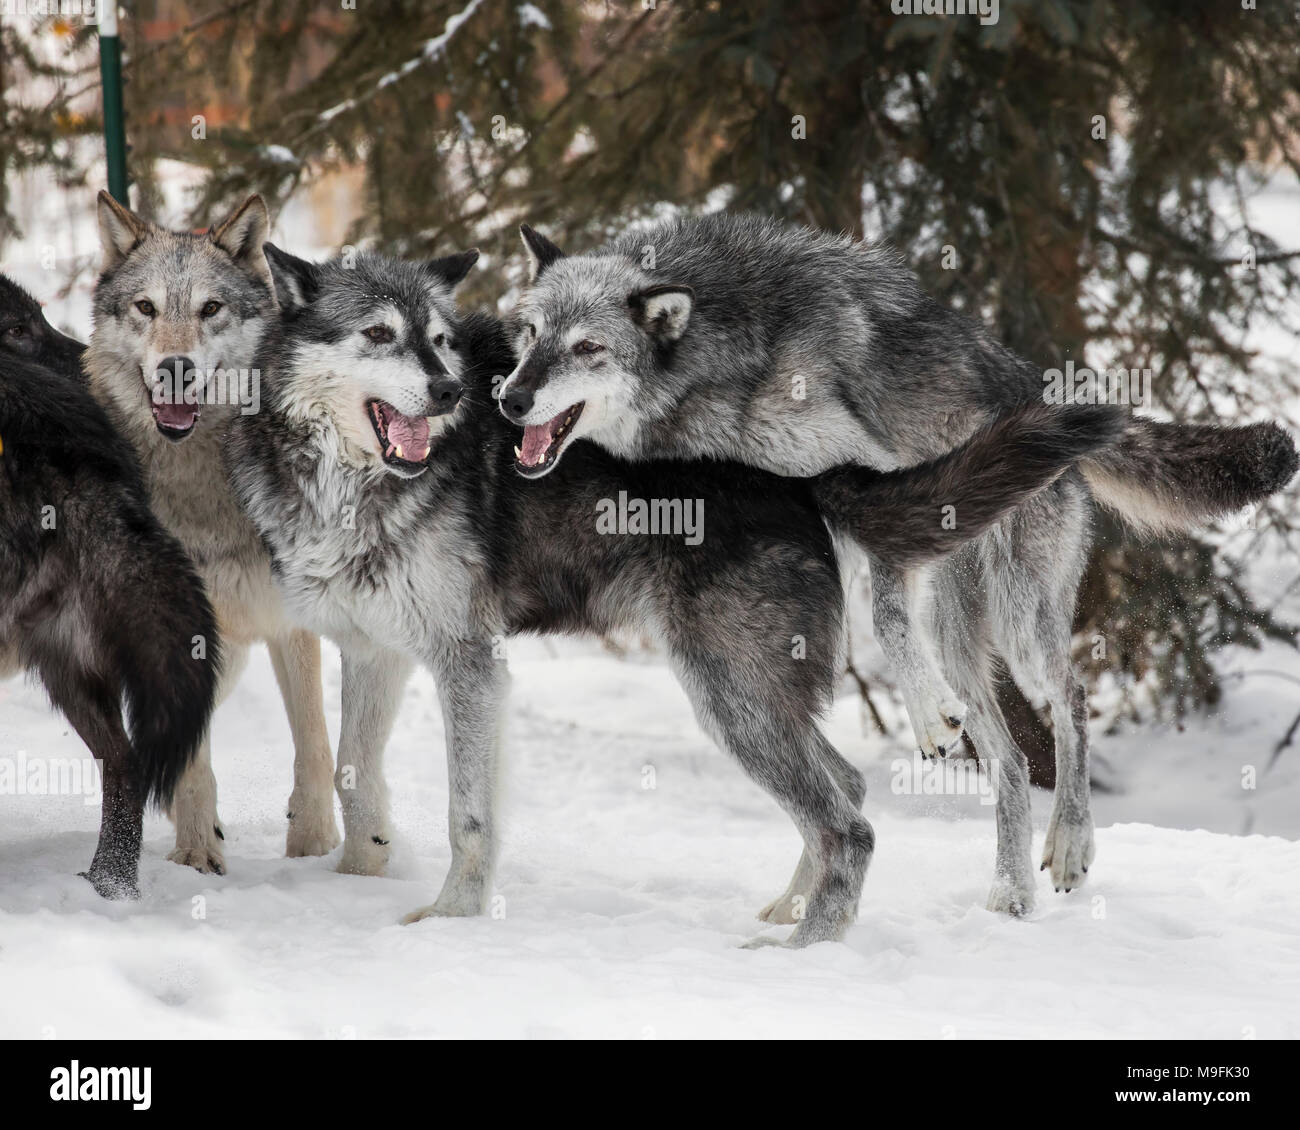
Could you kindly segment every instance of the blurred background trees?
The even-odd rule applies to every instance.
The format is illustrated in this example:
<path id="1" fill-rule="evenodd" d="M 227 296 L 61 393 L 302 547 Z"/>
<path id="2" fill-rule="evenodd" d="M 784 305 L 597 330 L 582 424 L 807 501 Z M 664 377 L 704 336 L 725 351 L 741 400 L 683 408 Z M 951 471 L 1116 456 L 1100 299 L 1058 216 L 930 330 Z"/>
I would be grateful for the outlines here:
<path id="1" fill-rule="evenodd" d="M 1259 229 L 1250 203 L 1272 178 L 1300 176 L 1300 12 L 1294 5 L 1196 0 L 1001 0 L 998 21 L 894 14 L 890 0 L 607 0 L 356 0 L 238 0 L 228 3 L 124 2 L 130 164 L 140 209 L 158 208 L 167 159 L 204 170 L 189 215 L 196 226 L 254 189 L 276 205 L 331 176 L 352 178 L 345 241 L 416 256 L 477 244 L 493 269 L 476 273 L 467 301 L 495 300 L 518 265 L 516 224 L 525 217 L 571 248 L 589 247 L 630 220 L 676 208 L 750 208 L 897 244 L 934 294 L 987 320 L 1013 348 L 1045 367 L 1090 364 L 1152 369 L 1159 410 L 1181 420 L 1273 415 L 1296 404 L 1297 372 L 1282 353 L 1259 348 L 1257 330 L 1295 335 L 1298 258 Z M 1218 536 L 1140 544 L 1104 520 L 1077 619 L 1079 658 L 1091 677 L 1125 688 L 1117 709 L 1185 711 L 1214 704 L 1221 690 L 1212 652 L 1267 636 L 1295 641 L 1294 631 L 1254 601 L 1240 574 L 1263 543 L 1295 549 L 1289 516 L 1274 505 L 1225 551 Z M 103 170 L 75 140 L 98 130 L 92 30 L 71 22 L 2 30 L 0 152 L 6 178 L 42 163 L 65 185 L 100 183 Z M 1023 702 L 1007 702 L 1029 744 L 1044 737 Z M 0 239 L 16 233 L 0 197 Z"/>

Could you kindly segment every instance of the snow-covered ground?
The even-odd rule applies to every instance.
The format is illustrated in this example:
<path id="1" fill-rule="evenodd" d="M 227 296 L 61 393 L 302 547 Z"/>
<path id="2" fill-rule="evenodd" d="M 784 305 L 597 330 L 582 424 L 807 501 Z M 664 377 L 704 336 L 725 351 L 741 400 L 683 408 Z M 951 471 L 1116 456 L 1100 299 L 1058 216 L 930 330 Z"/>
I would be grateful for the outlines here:
<path id="1" fill-rule="evenodd" d="M 1017 922 L 984 911 L 994 852 L 993 810 L 976 797 L 895 792 L 895 760 L 911 754 L 900 713 L 877 693 L 894 737 L 864 736 L 856 698 L 846 692 L 827 724 L 833 740 L 868 776 L 877 847 L 857 924 L 844 943 L 797 952 L 739 947 L 762 929 L 753 913 L 783 889 L 800 850 L 794 827 L 698 730 L 670 673 L 650 656 L 619 660 L 590 643 L 517 641 L 494 915 L 397 926 L 403 913 L 432 901 L 448 864 L 442 725 L 431 679 L 414 678 L 386 757 L 398 837 L 389 878 L 339 876 L 336 858 L 283 859 L 284 812 L 291 781 L 291 744 L 266 653 L 260 650 L 215 722 L 214 753 L 229 875 L 203 876 L 165 861 L 172 829 L 157 815 L 147 821 L 139 904 L 104 903 L 78 875 L 92 855 L 100 812 L 77 796 L 0 796 L 0 1037 L 263 1036 L 357 1038 L 392 1036 L 901 1036 L 926 1038 L 999 1036 L 1300 1037 L 1300 730 L 1274 760 L 1273 752 L 1300 709 L 1300 655 L 1281 646 L 1222 654 L 1227 694 L 1217 715 L 1092 735 L 1098 773 L 1114 790 L 1095 795 L 1098 853 L 1085 889 L 1058 896 L 1042 876 L 1036 913 Z M 1 263 L 45 299 L 80 266 L 81 281 L 47 310 L 66 329 L 86 334 L 95 237 L 90 191 L 56 197 L 30 178 L 14 197 L 30 234 Z M 0 757 L 81 758 L 85 749 L 33 685 L 0 681 Z M 1293 183 L 1263 207 L 1286 246 L 1300 246 L 1299 195 Z M 1251 570 L 1251 591 L 1280 599 L 1298 565 L 1275 554 Z M 310 216 L 293 205 L 277 220 L 276 239 L 313 255 Z M 325 666 L 331 730 L 337 736 L 339 665 L 332 651 Z M 1038 795 L 1034 809 L 1040 849 L 1050 797 Z M 1294 343 L 1266 336 L 1260 345 L 1285 354 Z M 1300 593 L 1281 606 L 1300 621 Z"/>
<path id="2" fill-rule="evenodd" d="M 854 697 L 840 699 L 827 729 L 871 780 L 866 809 L 879 838 L 858 921 L 845 942 L 799 951 L 739 948 L 762 928 L 753 913 L 783 888 L 800 850 L 794 827 L 700 732 L 670 673 L 655 661 L 620 661 L 583 642 L 517 641 L 494 917 L 397 925 L 402 914 L 433 899 L 448 862 L 442 728 L 430 677 L 413 679 L 387 757 L 398 839 L 390 878 L 337 875 L 336 858 L 283 859 L 284 810 L 292 773 L 289 737 L 265 652 L 257 653 L 233 698 L 217 714 L 214 746 L 229 875 L 208 877 L 165 861 L 172 829 L 161 816 L 147 821 L 140 904 L 105 903 L 76 874 L 92 856 L 99 811 L 75 797 L 0 797 L 0 1037 L 192 1037 L 595 1036 L 628 1038 L 808 1036 L 983 1037 L 1011 1036 L 1300 1037 L 1300 745 L 1263 771 L 1300 698 L 1263 678 L 1243 680 L 1217 718 L 1094 741 L 1124 791 L 1097 797 L 1098 855 L 1085 889 L 1059 896 L 1041 876 L 1037 912 L 1013 922 L 983 910 L 994 856 L 993 810 L 974 796 L 896 795 L 892 763 L 909 752 L 901 741 L 864 737 Z M 33 686 L 0 683 L 0 752 L 81 757 L 81 745 Z M 338 661 L 331 652 L 325 674 L 332 732 L 337 735 Z M 1300 676 L 1300 659 L 1278 647 L 1257 660 Z M 1245 764 L 1258 766 L 1258 788 L 1240 787 Z M 1040 843 L 1049 797 L 1037 796 Z"/>

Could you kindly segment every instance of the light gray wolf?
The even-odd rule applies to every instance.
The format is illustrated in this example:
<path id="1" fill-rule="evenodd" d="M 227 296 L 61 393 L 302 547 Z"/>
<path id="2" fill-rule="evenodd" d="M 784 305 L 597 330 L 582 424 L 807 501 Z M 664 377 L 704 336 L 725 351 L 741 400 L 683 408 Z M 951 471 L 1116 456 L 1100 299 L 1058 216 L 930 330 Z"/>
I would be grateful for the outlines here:
<path id="1" fill-rule="evenodd" d="M 200 581 L 182 547 L 154 518 L 133 452 L 86 390 L 84 382 L 0 348 L 0 676 L 25 670 L 35 675 L 101 766 L 102 816 L 97 848 L 86 877 L 105 898 L 136 897 L 144 806 L 150 801 L 166 804 L 200 743 L 212 706 L 221 655 L 215 620 Z M 0 326 L 15 314 L 0 286 Z"/>
<path id="2" fill-rule="evenodd" d="M 331 788 L 333 765 L 323 710 L 318 639 L 293 627 L 286 618 L 260 538 L 231 495 L 222 470 L 220 448 L 231 423 L 256 403 L 258 380 L 252 364 L 257 339 L 276 311 L 262 246 L 270 222 L 263 201 L 255 195 L 211 231 L 199 234 L 171 232 L 136 216 L 101 191 L 97 210 L 103 261 L 94 296 L 94 329 L 84 361 L 92 393 L 105 405 L 139 455 L 154 512 L 191 555 L 210 596 L 227 652 L 217 702 L 223 700 L 237 679 L 252 643 L 267 642 L 296 749 L 286 848 L 288 856 L 323 855 L 338 845 Z M 194 760 L 175 792 L 170 813 L 176 825 L 176 846 L 167 858 L 205 872 L 225 873 L 209 739 L 205 737 Z"/>
<path id="3" fill-rule="evenodd" d="M 807 846 L 790 889 L 763 912 L 768 921 L 798 922 L 791 945 L 839 937 L 853 918 L 874 840 L 861 811 L 863 780 L 816 727 L 842 666 L 843 588 L 826 508 L 844 498 L 857 535 L 907 557 L 947 552 L 977 531 L 932 532 L 934 498 L 952 490 L 986 528 L 1024 497 L 1024 480 L 1005 471 L 1020 452 L 1049 482 L 1082 451 L 1110 439 L 1105 418 L 1087 412 L 1043 447 L 1044 421 L 1010 416 L 937 462 L 893 474 L 831 472 L 821 502 L 816 484 L 716 462 L 621 463 L 588 444 L 572 452 L 563 472 L 533 485 L 514 473 L 511 449 L 519 433 L 493 409 L 492 387 L 516 360 L 498 320 L 457 311 L 452 291 L 476 259 L 473 251 L 417 265 L 364 254 L 347 263 L 309 264 L 267 244 L 281 316 L 268 328 L 257 361 L 263 377 L 262 408 L 230 429 L 226 452 L 233 489 L 266 542 L 291 615 L 306 628 L 338 642 L 343 662 L 343 712 L 336 781 L 344 815 L 343 870 L 376 875 L 386 866 L 391 840 L 381 758 L 411 665 L 426 664 L 437 680 L 446 725 L 452 865 L 437 901 L 408 918 L 481 913 L 496 851 L 494 796 L 507 670 L 502 641 L 518 632 L 608 632 L 627 627 L 659 639 L 705 730 L 791 815 Z M 707 527 L 699 539 L 601 525 L 614 499 L 691 503 Z"/>
<path id="4" fill-rule="evenodd" d="M 23 359 L 76 380 L 82 380 L 81 358 L 85 345 L 63 334 L 48 323 L 38 302 L 24 289 L 6 275 L 0 273 L 0 353 Z"/>
<path id="5" fill-rule="evenodd" d="M 788 475 L 812 475 L 842 463 L 889 470 L 942 455 L 998 413 L 1044 398 L 1044 374 L 1002 346 L 979 322 L 927 296 L 912 273 L 886 249 L 752 215 L 714 214 L 627 232 L 594 252 L 570 257 L 526 225 L 522 230 L 533 282 L 519 304 L 521 360 L 501 390 L 501 410 L 525 429 L 517 468 L 531 478 L 550 473 L 581 436 L 624 459 L 717 457 Z M 995 663 L 1003 662 L 1031 703 L 1050 706 L 1056 743 L 1057 787 L 1042 861 L 1058 891 L 1079 886 L 1094 855 L 1085 695 L 1069 664 L 1070 628 L 1096 500 L 1147 532 L 1186 528 L 1263 499 L 1290 481 L 1298 462 L 1291 438 L 1272 423 L 1232 428 L 1167 424 L 1127 414 L 1122 441 L 1095 452 L 975 543 L 935 567 L 929 579 L 933 600 L 920 599 L 926 576 L 871 561 L 875 633 L 894 666 L 923 753 L 952 751 L 964 723 L 980 753 L 1000 763 L 998 876 L 989 907 L 1021 914 L 1034 904 L 1027 764 L 1005 725 L 993 693 Z M 936 637 L 942 665 L 934 657 L 926 635 Z M 964 521 L 959 505 L 948 516 Z"/>

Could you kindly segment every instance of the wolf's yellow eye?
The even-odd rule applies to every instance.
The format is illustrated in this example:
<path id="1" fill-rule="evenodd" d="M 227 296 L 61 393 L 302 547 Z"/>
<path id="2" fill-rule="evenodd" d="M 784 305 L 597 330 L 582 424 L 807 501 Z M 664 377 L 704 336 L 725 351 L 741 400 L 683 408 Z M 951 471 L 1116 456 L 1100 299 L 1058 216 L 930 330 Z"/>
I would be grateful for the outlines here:
<path id="1" fill-rule="evenodd" d="M 392 329 L 385 325 L 377 325 L 366 328 L 363 332 L 366 337 L 370 340 L 377 343 L 391 343 L 394 339 L 394 335 Z"/>
<path id="2" fill-rule="evenodd" d="M 205 319 L 215 316 L 222 308 L 222 303 L 215 300 L 210 300 L 203 305 L 200 311 L 200 316 Z"/>
<path id="3" fill-rule="evenodd" d="M 573 347 L 573 353 L 580 355 L 589 355 L 597 353 L 604 350 L 605 346 L 587 339 L 585 339 L 576 343 Z"/>
<path id="4" fill-rule="evenodd" d="M 135 303 L 136 308 L 143 315 L 151 318 L 155 316 L 156 312 L 155 306 L 149 300 L 140 300 Z"/>

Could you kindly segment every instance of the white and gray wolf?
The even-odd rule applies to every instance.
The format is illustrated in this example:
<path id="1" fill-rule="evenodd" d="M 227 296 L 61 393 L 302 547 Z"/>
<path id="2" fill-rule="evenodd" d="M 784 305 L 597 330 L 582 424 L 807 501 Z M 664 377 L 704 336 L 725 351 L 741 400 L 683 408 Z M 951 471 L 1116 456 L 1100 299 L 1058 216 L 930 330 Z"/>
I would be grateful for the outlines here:
<path id="1" fill-rule="evenodd" d="M 524 225 L 533 283 L 518 306 L 521 360 L 502 389 L 501 410 L 525 429 L 517 469 L 532 478 L 552 472 L 583 436 L 624 459 L 713 457 L 734 460 L 786 475 L 812 475 L 842 463 L 889 470 L 940 456 L 998 413 L 1044 398 L 1044 374 L 1000 344 L 979 322 L 934 300 L 889 250 L 752 215 L 714 214 L 627 232 L 593 252 L 571 257 Z M 1288 434 L 1270 423 L 1231 428 L 1160 423 L 1126 413 L 1123 439 L 1087 458 L 981 538 L 932 570 L 928 621 L 913 622 L 923 577 L 875 558 L 871 563 L 875 632 L 896 670 L 919 743 L 928 756 L 953 750 L 964 722 L 980 753 L 1000 762 L 998 877 L 989 906 L 1021 914 L 1034 904 L 1027 766 L 993 697 L 995 663 L 1003 663 L 1032 703 L 1050 706 L 1056 745 L 1057 788 L 1042 860 L 1057 890 L 1079 886 L 1093 858 L 1085 694 L 1070 665 L 1070 627 L 1098 501 L 1146 533 L 1187 528 L 1261 500 L 1288 483 L 1298 463 Z M 942 663 L 934 659 L 925 631 L 936 638 Z"/>
<path id="2" fill-rule="evenodd" d="M 791 945 L 839 937 L 853 919 L 874 840 L 862 813 L 863 780 L 816 726 L 841 669 L 843 590 L 831 529 L 842 497 L 858 536 L 909 564 L 949 550 L 993 522 L 1075 458 L 1114 437 L 1105 416 L 1086 412 L 1054 431 L 1040 410 L 999 420 L 952 454 L 913 470 L 880 475 L 855 467 L 813 483 L 713 461 L 622 463 L 588 444 L 574 450 L 560 473 L 531 484 L 514 472 L 511 450 L 519 434 L 494 408 L 491 389 L 516 363 L 506 332 L 494 317 L 458 312 L 452 291 L 477 257 L 473 251 L 417 265 L 364 254 L 349 263 L 309 264 L 267 244 L 281 315 L 268 329 L 257 362 L 263 377 L 262 409 L 231 428 L 226 453 L 234 491 L 265 540 L 290 613 L 302 626 L 338 642 L 344 666 L 337 784 L 344 815 L 343 869 L 375 875 L 385 867 L 391 839 L 381 758 L 411 665 L 422 662 L 435 674 L 446 722 L 452 863 L 437 901 L 409 917 L 476 914 L 483 909 L 496 850 L 494 796 L 507 670 L 501 641 L 518 632 L 605 632 L 630 627 L 659 639 L 704 728 L 791 815 L 807 847 L 790 889 L 763 912 L 768 921 L 798 922 Z M 704 539 L 601 532 L 601 508 L 624 493 L 632 499 L 703 504 Z M 950 494 L 969 512 L 971 527 L 947 532 L 932 520 L 936 499 Z"/>
<path id="3" fill-rule="evenodd" d="M 139 456 L 154 512 L 191 555 L 212 601 L 227 653 L 216 701 L 222 701 L 237 679 L 252 643 L 266 641 L 290 724 L 295 749 L 294 786 L 289 802 L 286 851 L 289 856 L 324 855 L 339 843 L 333 810 L 333 763 L 323 712 L 318 639 L 287 621 L 261 540 L 231 495 L 221 464 L 221 444 L 232 423 L 256 404 L 258 380 L 253 364 L 256 343 L 276 310 L 262 245 L 270 223 L 263 200 L 255 195 L 207 233 L 173 233 L 139 217 L 101 191 L 97 212 L 103 260 L 94 295 L 94 329 L 84 361 L 91 391 L 104 404 Z M 177 843 L 168 858 L 205 872 L 225 873 L 209 739 L 205 735 L 194 761 L 176 789 L 171 809 Z"/>
<path id="4" fill-rule="evenodd" d="M 215 620 L 200 580 L 183 548 L 153 517 L 135 456 L 79 379 L 19 357 L 0 344 L 0 676 L 25 670 L 36 676 L 102 767 L 102 817 L 97 847 L 86 876 L 103 897 L 135 897 L 145 803 L 168 803 L 206 728 L 218 679 L 220 648 Z M 16 324 L 7 288 L 0 284 L 0 326 Z"/>

